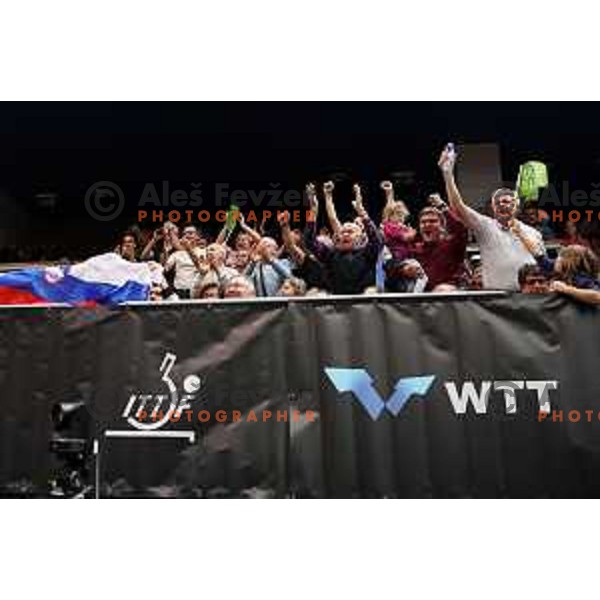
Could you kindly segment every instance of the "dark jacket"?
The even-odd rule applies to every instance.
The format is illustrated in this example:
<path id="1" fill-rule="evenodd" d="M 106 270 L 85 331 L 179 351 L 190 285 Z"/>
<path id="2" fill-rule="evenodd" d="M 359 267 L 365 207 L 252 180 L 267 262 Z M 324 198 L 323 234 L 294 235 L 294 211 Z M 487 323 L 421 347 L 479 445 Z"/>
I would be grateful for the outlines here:
<path id="1" fill-rule="evenodd" d="M 367 287 L 375 285 L 375 270 L 378 256 L 383 244 L 381 236 L 375 225 L 370 219 L 366 218 L 364 222 L 365 231 L 367 236 L 367 242 L 365 246 L 348 251 L 341 251 L 323 244 L 316 239 L 316 223 L 312 222 L 308 224 L 306 240 L 308 247 L 319 261 L 323 262 L 326 272 L 327 289 L 335 294 L 362 294 Z"/>

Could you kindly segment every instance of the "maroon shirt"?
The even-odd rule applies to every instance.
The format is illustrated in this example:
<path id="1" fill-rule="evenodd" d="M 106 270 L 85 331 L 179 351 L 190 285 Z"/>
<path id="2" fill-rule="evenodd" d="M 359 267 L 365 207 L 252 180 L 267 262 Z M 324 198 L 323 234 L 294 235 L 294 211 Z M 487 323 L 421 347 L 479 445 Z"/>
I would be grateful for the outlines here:
<path id="1" fill-rule="evenodd" d="M 462 223 L 453 217 L 450 212 L 445 211 L 447 235 L 436 242 L 426 242 L 419 237 L 411 244 L 410 251 L 411 257 L 419 261 L 428 277 L 428 283 L 425 291 L 429 291 L 439 284 L 444 283 L 459 285 L 464 275 L 464 264 L 468 235 L 467 230 Z"/>

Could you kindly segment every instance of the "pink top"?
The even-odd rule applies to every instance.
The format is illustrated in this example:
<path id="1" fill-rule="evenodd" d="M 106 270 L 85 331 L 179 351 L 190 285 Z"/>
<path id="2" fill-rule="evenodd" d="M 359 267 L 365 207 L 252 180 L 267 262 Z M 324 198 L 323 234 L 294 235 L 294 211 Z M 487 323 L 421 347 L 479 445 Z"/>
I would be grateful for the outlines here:
<path id="1" fill-rule="evenodd" d="M 410 227 L 401 223 L 389 221 L 383 221 L 383 230 L 385 243 L 395 260 L 404 260 L 409 257 L 410 251 L 410 244 L 409 239 L 412 231 Z"/>

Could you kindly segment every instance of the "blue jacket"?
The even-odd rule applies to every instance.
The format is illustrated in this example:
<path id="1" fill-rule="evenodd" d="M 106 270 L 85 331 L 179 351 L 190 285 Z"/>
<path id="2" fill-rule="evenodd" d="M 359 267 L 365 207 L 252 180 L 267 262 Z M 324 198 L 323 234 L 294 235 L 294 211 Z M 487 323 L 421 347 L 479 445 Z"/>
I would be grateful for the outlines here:
<path id="1" fill-rule="evenodd" d="M 257 296 L 276 296 L 279 289 L 284 280 L 292 276 L 290 262 L 286 259 L 277 259 L 269 263 L 262 261 L 250 262 L 244 274 L 253 282 Z"/>

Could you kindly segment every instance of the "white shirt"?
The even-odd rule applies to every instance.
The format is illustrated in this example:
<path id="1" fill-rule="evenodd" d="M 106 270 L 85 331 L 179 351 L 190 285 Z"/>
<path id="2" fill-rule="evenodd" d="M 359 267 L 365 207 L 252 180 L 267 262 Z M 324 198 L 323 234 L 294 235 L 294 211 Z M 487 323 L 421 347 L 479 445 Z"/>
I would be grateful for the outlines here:
<path id="1" fill-rule="evenodd" d="M 483 288 L 512 291 L 519 291 L 518 274 L 520 268 L 526 264 L 536 264 L 536 261 L 526 248 L 521 240 L 509 229 L 504 229 L 497 220 L 489 217 L 467 207 L 469 215 L 468 226 L 473 229 L 480 247 L 482 263 L 482 272 Z M 518 221 L 523 234 L 543 248 L 543 240 L 540 232 L 520 221 Z"/>
<path id="2" fill-rule="evenodd" d="M 164 276 L 164 271 L 163 266 L 159 263 L 155 261 L 147 261 L 145 264 L 149 267 L 150 273 L 151 282 L 153 285 L 157 285 L 164 289 L 168 287 L 167 282 Z"/>
<path id="3" fill-rule="evenodd" d="M 191 290 L 194 284 L 198 272 L 191 258 L 186 250 L 179 250 L 171 254 L 167 260 L 165 266 L 165 270 L 168 271 L 175 268 L 174 285 L 175 289 Z M 193 248 L 193 252 L 201 260 L 205 260 L 206 256 L 205 250 L 198 248 Z"/>

